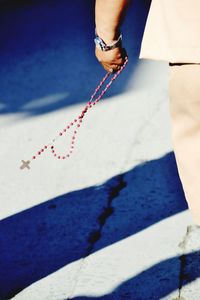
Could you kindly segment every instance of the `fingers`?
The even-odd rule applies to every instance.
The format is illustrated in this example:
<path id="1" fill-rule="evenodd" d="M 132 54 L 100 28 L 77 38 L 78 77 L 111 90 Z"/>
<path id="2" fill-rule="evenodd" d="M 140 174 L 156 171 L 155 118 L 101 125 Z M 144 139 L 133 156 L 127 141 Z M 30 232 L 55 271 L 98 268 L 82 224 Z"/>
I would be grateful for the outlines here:
<path id="1" fill-rule="evenodd" d="M 102 64 L 104 68 L 105 69 L 110 72 L 112 73 L 116 73 L 123 65 L 125 60 L 123 60 L 118 63 L 112 64 L 114 63 L 110 64 Z"/>
<path id="2" fill-rule="evenodd" d="M 102 65 L 105 70 L 109 72 L 113 73 L 117 72 L 124 63 L 125 59 L 125 58 L 127 55 L 126 50 L 123 48 L 119 48 L 116 48 L 110 51 L 104 52 L 98 49 L 97 48 L 95 53 L 98 60 Z"/>
<path id="3" fill-rule="evenodd" d="M 112 73 L 116 73 L 121 67 L 121 65 L 113 65 L 109 68 L 109 72 Z"/>
<path id="4" fill-rule="evenodd" d="M 120 69 L 121 65 L 111 65 L 103 63 L 102 64 L 103 68 L 107 71 L 111 73 L 115 73 L 116 72 Z"/>

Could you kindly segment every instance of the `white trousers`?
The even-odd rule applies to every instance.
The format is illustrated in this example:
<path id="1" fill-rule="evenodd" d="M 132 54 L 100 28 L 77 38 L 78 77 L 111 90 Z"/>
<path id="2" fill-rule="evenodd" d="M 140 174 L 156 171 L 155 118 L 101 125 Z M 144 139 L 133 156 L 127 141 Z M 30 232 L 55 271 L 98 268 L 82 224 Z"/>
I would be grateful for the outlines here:
<path id="1" fill-rule="evenodd" d="M 186 200 L 195 224 L 200 225 L 200 64 L 170 64 L 169 65 L 170 70 L 169 87 L 169 106 L 171 118 L 172 139 L 176 161 L 180 179 L 184 190 Z"/>

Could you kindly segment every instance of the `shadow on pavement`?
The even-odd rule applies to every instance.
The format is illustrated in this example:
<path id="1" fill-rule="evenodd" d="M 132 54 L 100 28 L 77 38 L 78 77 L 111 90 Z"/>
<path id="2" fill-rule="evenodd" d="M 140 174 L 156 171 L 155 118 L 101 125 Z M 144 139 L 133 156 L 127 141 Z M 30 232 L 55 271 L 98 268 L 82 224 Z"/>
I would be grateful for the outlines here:
<path id="1" fill-rule="evenodd" d="M 130 236 L 164 219 L 174 215 L 187 209 L 186 203 L 178 175 L 173 152 L 158 159 L 142 163 L 131 170 L 108 180 L 103 184 L 68 193 L 26 210 L 0 221 L 0 243 L 1 247 L 0 264 L 0 300 L 7 299 L 13 296 L 31 284 L 65 266 L 70 263 Z M 138 286 L 143 284 L 145 289 L 144 278 L 151 281 L 151 271 L 147 270 L 126 284 L 131 288 L 132 282 Z M 153 271 L 159 272 L 160 267 L 166 268 L 166 274 L 171 274 L 173 261 L 169 260 L 153 267 Z M 160 292 L 169 292 L 173 287 L 166 288 Z M 157 288 L 162 283 L 157 282 Z M 145 286 L 148 288 L 148 281 Z M 15 201 L 15 195 L 12 200 Z"/>
<path id="2" fill-rule="evenodd" d="M 133 278 L 123 283 L 112 292 L 112 293 L 98 297 L 94 297 L 80 296 L 68 299 L 80 300 L 111 299 L 121 300 L 119 299 L 144 300 L 159 300 L 164 297 L 165 297 L 178 288 L 176 279 L 177 277 L 177 268 L 179 271 L 180 265 L 180 257 L 177 256 L 166 260 L 161 262 L 142 272 Z M 196 251 L 184 255 L 184 259 L 196 262 L 196 268 L 193 273 L 187 274 L 183 273 L 180 279 L 180 284 L 179 288 L 191 282 L 200 277 L 200 266 L 199 262 L 200 258 L 200 251 Z M 169 298 L 172 300 L 177 300 L 180 298 L 173 299 Z M 188 278 L 185 282 L 184 278 Z"/>
<path id="3" fill-rule="evenodd" d="M 105 73 L 103 69 L 97 61 L 94 54 L 94 5 L 95 1 L 84 1 L 80 0 L 72 1 L 59 0 L 27 1 L 13 1 L 9 0 L 1 3 L 0 20 L 0 38 L 1 42 L 0 53 L 0 79 L 1 83 L 0 92 L 0 114 L 24 112 L 27 117 L 50 112 L 65 107 L 79 103 L 86 103 L 99 81 Z M 112 87 L 107 96 L 115 95 L 124 91 L 130 74 L 132 74 L 137 63 L 141 41 L 150 3 L 150 0 L 137 0 L 132 3 L 125 22 L 123 28 L 124 45 L 128 50 L 130 62 L 126 70 L 115 83 Z"/>

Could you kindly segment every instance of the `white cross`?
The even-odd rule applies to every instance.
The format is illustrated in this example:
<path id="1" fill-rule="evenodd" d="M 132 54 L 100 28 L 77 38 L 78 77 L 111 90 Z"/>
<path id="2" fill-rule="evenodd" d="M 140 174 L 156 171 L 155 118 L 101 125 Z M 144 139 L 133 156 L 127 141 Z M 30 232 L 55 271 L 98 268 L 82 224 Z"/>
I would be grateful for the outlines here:
<path id="1" fill-rule="evenodd" d="M 21 164 L 20 169 L 24 169 L 25 168 L 30 169 L 29 163 L 30 165 L 30 161 L 26 161 L 22 160 L 22 166 Z"/>

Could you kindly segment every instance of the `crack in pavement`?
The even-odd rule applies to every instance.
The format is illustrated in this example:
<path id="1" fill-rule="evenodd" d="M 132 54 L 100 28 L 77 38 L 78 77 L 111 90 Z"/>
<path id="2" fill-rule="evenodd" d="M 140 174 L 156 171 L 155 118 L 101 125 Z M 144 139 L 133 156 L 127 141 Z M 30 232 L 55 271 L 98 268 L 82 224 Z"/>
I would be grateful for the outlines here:
<path id="1" fill-rule="evenodd" d="M 186 233 L 184 237 L 183 238 L 182 242 L 179 243 L 179 247 L 180 247 L 182 251 L 182 256 L 181 254 L 179 258 L 180 262 L 180 266 L 179 279 L 178 296 L 176 299 L 172 299 L 175 300 L 186 300 L 185 298 L 181 296 L 182 289 L 183 287 L 183 283 L 188 277 L 188 276 L 185 271 L 186 263 L 186 257 L 185 250 L 186 252 L 186 247 L 190 234 L 192 230 L 192 226 L 190 225 L 191 226 L 187 226 Z"/>
<path id="2" fill-rule="evenodd" d="M 112 206 L 112 201 L 119 196 L 121 190 L 125 188 L 127 185 L 127 184 L 124 180 L 124 175 L 121 174 L 121 175 L 116 176 L 115 179 L 117 181 L 115 185 L 110 187 L 108 191 L 108 198 L 107 205 L 99 216 L 98 218 L 99 228 L 98 230 L 91 232 L 91 233 L 88 239 L 89 246 L 87 249 L 86 254 L 88 256 L 90 254 L 96 243 L 101 237 L 101 233 L 104 226 L 109 217 L 113 214 L 114 210 Z"/>
<path id="3" fill-rule="evenodd" d="M 81 270 L 83 269 L 84 265 L 84 261 L 92 252 L 96 244 L 99 240 L 101 238 L 101 234 L 105 224 L 109 217 L 113 214 L 114 210 L 112 206 L 112 201 L 119 196 L 120 192 L 127 186 L 127 184 L 124 180 L 124 175 L 120 174 L 114 178 L 116 183 L 108 188 L 107 204 L 105 208 L 103 210 L 98 217 L 98 223 L 99 227 L 98 230 L 93 231 L 90 233 L 87 241 L 89 245 L 86 250 L 86 252 L 79 267 L 77 272 L 77 276 L 75 276 L 75 283 L 73 287 L 69 297 L 66 299 L 72 299 L 73 296 L 80 276 Z"/>
<path id="4" fill-rule="evenodd" d="M 194 225 L 187 226 L 187 230 L 182 242 L 178 245 L 182 250 L 182 255 L 179 257 L 180 261 L 179 285 L 179 296 L 176 300 L 187 300 L 182 296 L 188 295 L 190 300 L 191 299 L 199 299 L 199 285 L 200 284 L 195 281 L 199 278 L 200 270 L 199 262 L 200 260 L 200 247 L 199 242 L 200 226 L 194 224 Z M 193 281 L 193 292 L 192 292 L 191 287 L 192 286 L 186 287 L 188 284 L 192 284 Z M 195 298 L 191 297 L 191 291 L 195 296 Z"/>

